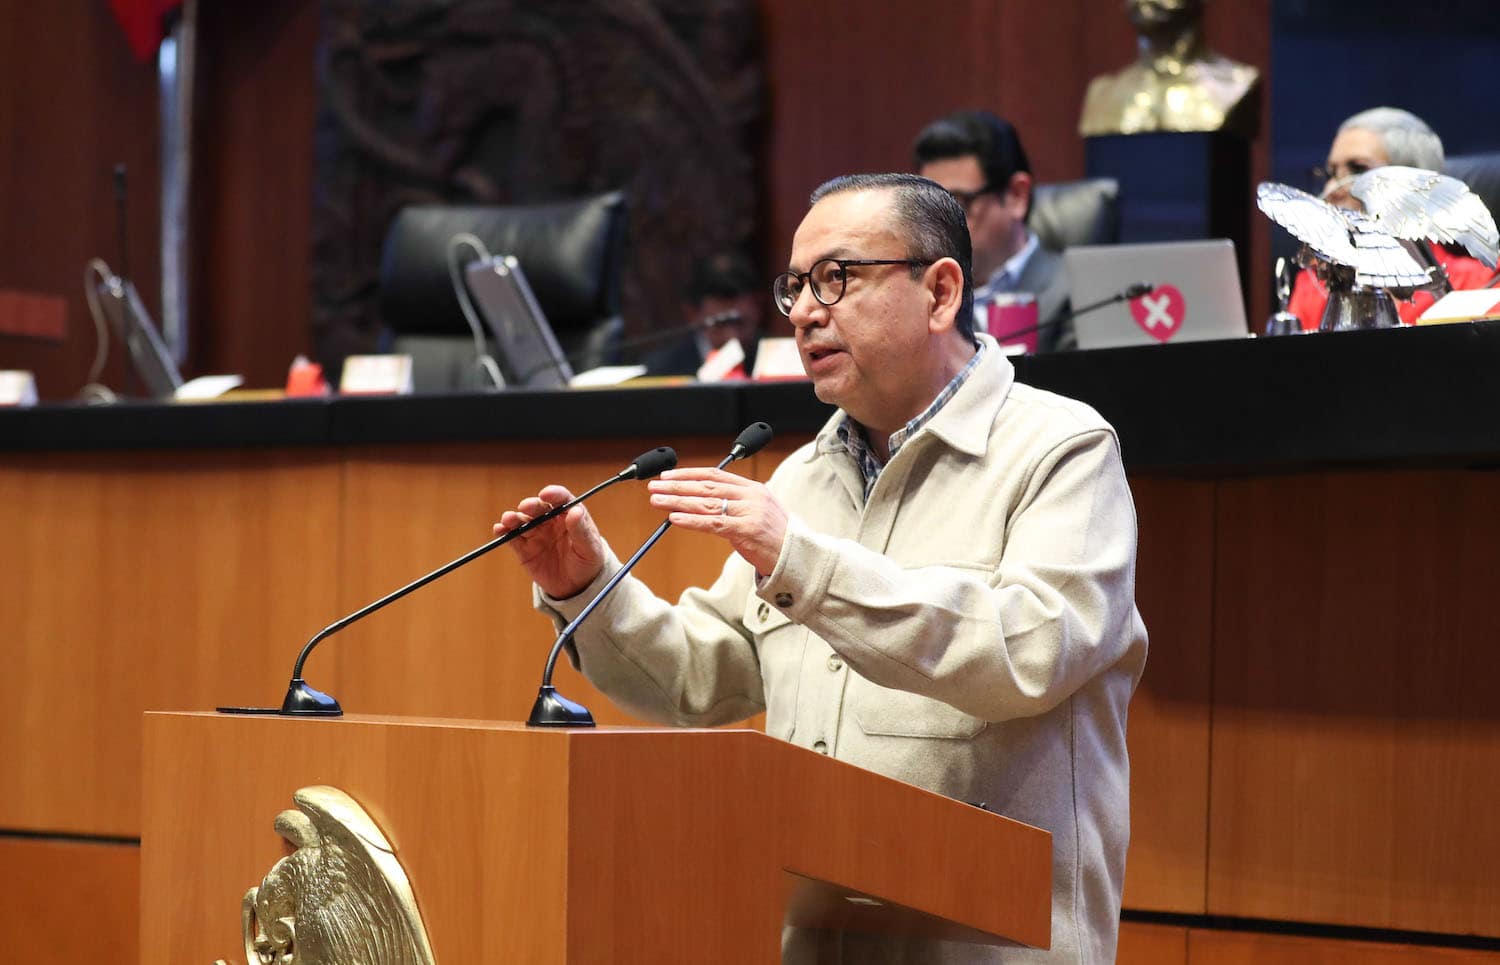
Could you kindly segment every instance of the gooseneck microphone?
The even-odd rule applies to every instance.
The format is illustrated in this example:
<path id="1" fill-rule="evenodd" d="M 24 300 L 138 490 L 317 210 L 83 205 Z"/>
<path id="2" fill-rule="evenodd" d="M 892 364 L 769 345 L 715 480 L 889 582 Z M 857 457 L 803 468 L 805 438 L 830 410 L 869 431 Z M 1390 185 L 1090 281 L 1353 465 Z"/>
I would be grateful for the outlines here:
<path id="1" fill-rule="evenodd" d="M 127 222 L 126 213 L 127 191 L 127 166 L 122 162 L 115 165 L 112 172 L 115 201 L 121 272 L 119 278 L 130 280 L 130 268 L 128 256 Z"/>
<path id="2" fill-rule="evenodd" d="M 584 493 L 506 532 L 473 550 L 324 628 L 305 645 L 297 658 L 281 709 L 224 707 L 217 708 L 220 713 L 273 714 L 293 716 L 342 716 L 343 710 L 336 699 L 309 686 L 303 677 L 303 668 L 312 651 L 322 640 L 435 580 L 551 520 L 599 492 L 619 482 L 632 479 L 645 480 L 674 467 L 678 461 L 675 451 L 668 447 L 658 447 L 642 454 L 614 476 L 598 484 Z"/>
<path id="3" fill-rule="evenodd" d="M 551 683 L 556 662 L 563 648 L 573 637 L 579 627 L 626 576 L 634 566 L 659 540 L 672 525 L 668 519 L 657 528 L 562 631 L 549 652 L 537 698 L 527 722 L 528 727 L 594 727 L 593 715 L 583 706 L 559 694 Z M 721 470 L 730 463 L 753 455 L 766 445 L 774 434 L 772 428 L 763 421 L 749 426 L 738 435 L 727 456 L 715 467 Z"/>
<path id="4" fill-rule="evenodd" d="M 625 339 L 618 343 L 616 349 L 623 353 L 650 346 L 660 342 L 685 335 L 711 331 L 724 326 L 740 324 L 743 315 L 736 309 L 730 309 L 710 315 L 694 323 L 666 328 Z"/>
<path id="5" fill-rule="evenodd" d="M 625 339 L 612 346 L 612 350 L 622 358 L 630 358 L 637 349 L 646 348 L 663 341 L 690 334 L 705 333 L 724 326 L 740 324 L 743 315 L 735 308 L 706 317 L 698 322 L 655 331 Z M 543 371 L 554 367 L 555 363 L 550 361 L 538 365 L 518 375 L 515 381 L 523 387 L 530 379 Z M 586 349 L 567 353 L 566 358 L 570 366 L 578 366 L 589 358 L 590 350 Z"/>
<path id="6" fill-rule="evenodd" d="M 1130 300 L 1153 292 L 1157 286 L 1153 283 L 1141 281 L 1131 284 L 1126 289 L 1106 298 L 1065 313 L 1054 320 L 1000 334 L 995 337 L 999 342 L 1045 330 L 1070 322 L 1077 318 L 1118 302 Z"/>

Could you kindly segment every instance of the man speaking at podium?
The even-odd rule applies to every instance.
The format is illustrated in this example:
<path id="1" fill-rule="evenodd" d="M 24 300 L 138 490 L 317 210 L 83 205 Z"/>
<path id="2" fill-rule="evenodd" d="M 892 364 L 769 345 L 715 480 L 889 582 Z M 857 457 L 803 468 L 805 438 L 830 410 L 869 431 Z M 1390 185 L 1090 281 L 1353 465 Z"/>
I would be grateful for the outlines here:
<path id="1" fill-rule="evenodd" d="M 936 183 L 910 174 L 841 177 L 818 188 L 793 241 L 790 268 L 772 285 L 776 304 L 792 320 L 803 363 L 819 398 L 840 408 L 814 440 L 788 457 L 765 485 L 713 468 L 672 470 L 650 484 L 652 506 L 667 512 L 674 526 L 718 536 L 732 551 L 712 586 L 688 589 L 674 606 L 629 577 L 577 632 L 572 657 L 588 679 L 634 715 L 679 726 L 718 726 L 765 711 L 771 736 L 1050 830 L 1055 848 L 1051 951 L 1030 951 L 863 936 L 788 934 L 788 962 L 822 944 L 820 960 L 872 963 L 1042 962 L 1107 963 L 1114 959 L 1128 829 L 1127 706 L 1145 663 L 1147 635 L 1134 605 L 1135 515 L 1114 432 L 1089 406 L 1016 383 L 1012 366 L 990 337 L 973 332 L 970 240 L 961 206 Z M 539 605 L 561 623 L 577 614 L 621 565 L 581 505 L 512 544 L 537 587 Z M 551 485 L 502 516 L 499 533 L 571 497 L 564 488 Z"/>

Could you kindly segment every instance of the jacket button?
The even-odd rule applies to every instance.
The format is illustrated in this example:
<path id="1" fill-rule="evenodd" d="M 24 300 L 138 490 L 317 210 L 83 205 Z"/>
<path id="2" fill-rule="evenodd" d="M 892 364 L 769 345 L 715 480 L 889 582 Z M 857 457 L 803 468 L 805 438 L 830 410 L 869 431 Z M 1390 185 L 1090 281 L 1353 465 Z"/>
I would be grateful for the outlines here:
<path id="1" fill-rule="evenodd" d="M 843 668 L 844 664 L 841 658 L 836 654 L 832 654 L 827 661 L 827 666 L 830 671 L 837 672 Z"/>
<path id="2" fill-rule="evenodd" d="M 774 602 L 777 607 L 784 609 L 789 607 L 794 603 L 793 596 L 789 593 L 777 593 L 774 598 Z"/>
<path id="3" fill-rule="evenodd" d="M 822 740 L 818 740 L 813 745 L 813 749 L 818 753 L 826 755 L 828 752 L 827 743 Z"/>
<path id="4" fill-rule="evenodd" d="M 757 615 L 760 620 L 764 621 L 768 619 L 770 612 L 770 606 L 763 601 L 759 606 L 757 611 Z"/>

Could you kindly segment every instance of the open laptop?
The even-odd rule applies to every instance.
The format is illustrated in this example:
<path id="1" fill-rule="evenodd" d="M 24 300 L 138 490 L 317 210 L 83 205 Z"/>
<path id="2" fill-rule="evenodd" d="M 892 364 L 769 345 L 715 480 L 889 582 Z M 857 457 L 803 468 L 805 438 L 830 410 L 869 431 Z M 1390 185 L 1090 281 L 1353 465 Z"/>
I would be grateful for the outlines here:
<path id="1" fill-rule="evenodd" d="M 183 383 L 179 370 L 132 283 L 111 273 L 98 281 L 96 289 L 100 306 L 121 342 L 126 346 L 134 370 L 152 397 L 158 399 L 171 399 Z"/>
<path id="2" fill-rule="evenodd" d="M 508 388 L 556 388 L 569 386 L 573 372 L 525 277 L 518 260 L 511 255 L 473 261 L 465 269 L 467 284 L 476 306 L 495 339 L 497 358 Z"/>
<path id="3" fill-rule="evenodd" d="M 1073 322 L 1079 349 L 1091 349 L 1246 337 L 1248 331 L 1233 243 L 1226 239 L 1071 247 L 1064 252 L 1074 310 L 1109 298 L 1138 282 L 1151 282 L 1156 288 L 1150 293 L 1079 315 Z"/>

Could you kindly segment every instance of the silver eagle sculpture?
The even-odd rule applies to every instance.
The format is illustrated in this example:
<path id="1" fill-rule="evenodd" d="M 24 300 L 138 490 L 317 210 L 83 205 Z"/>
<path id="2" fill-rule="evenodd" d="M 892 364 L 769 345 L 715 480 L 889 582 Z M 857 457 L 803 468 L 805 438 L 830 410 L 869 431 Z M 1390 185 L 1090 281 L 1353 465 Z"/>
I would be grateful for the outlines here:
<path id="1" fill-rule="evenodd" d="M 1259 208 L 1303 243 L 1298 262 L 1311 267 L 1329 289 L 1328 305 L 1318 327 L 1322 331 L 1399 326 L 1393 298 L 1410 299 L 1418 289 L 1445 295 L 1448 281 L 1441 267 L 1418 256 L 1416 241 L 1461 245 L 1471 256 L 1494 268 L 1500 253 L 1500 235 L 1488 207 L 1462 181 L 1436 172 L 1403 166 L 1385 166 L 1368 171 L 1351 180 L 1348 192 L 1363 204 L 1363 212 L 1338 207 L 1292 186 L 1264 181 L 1256 190 Z"/>

